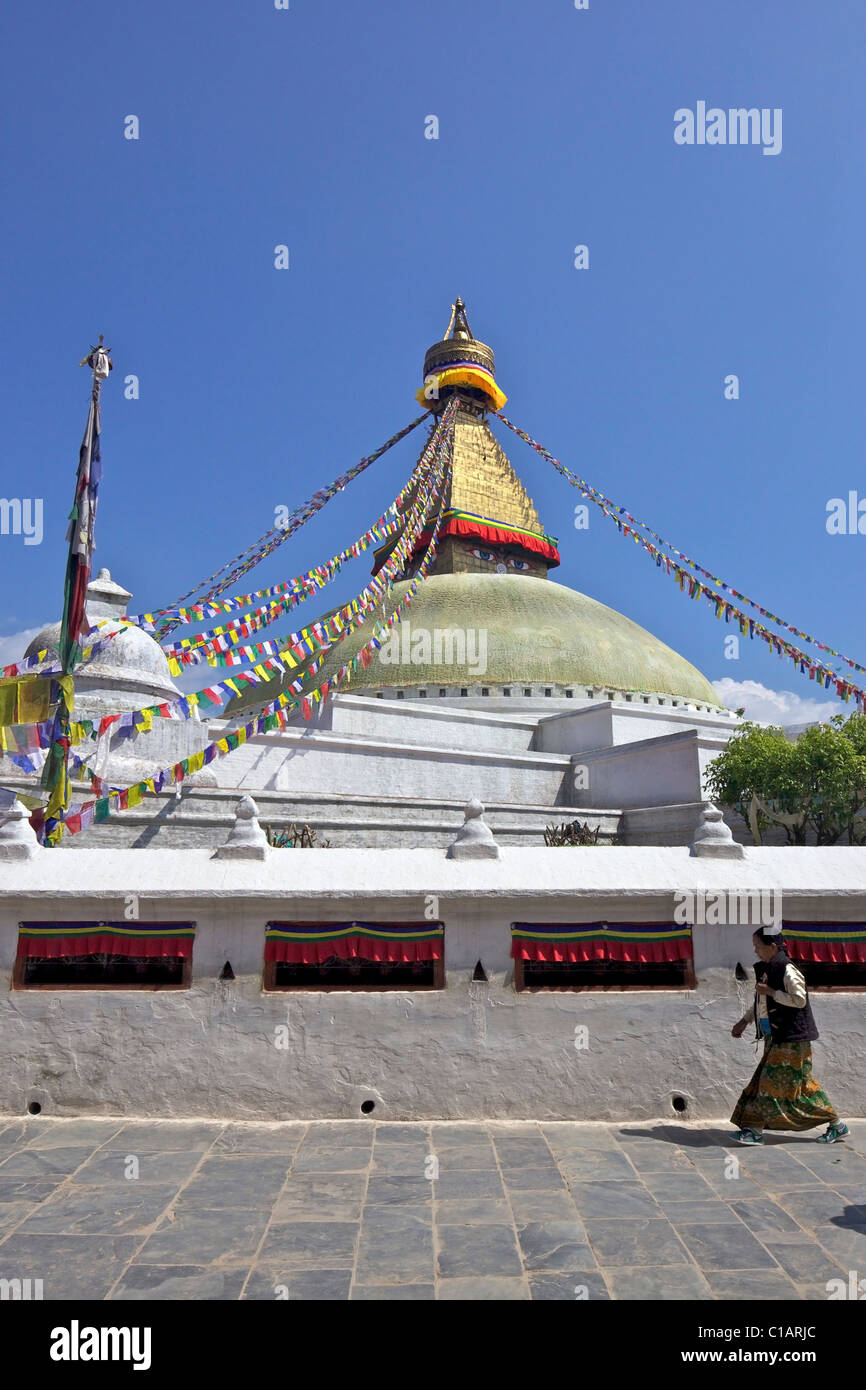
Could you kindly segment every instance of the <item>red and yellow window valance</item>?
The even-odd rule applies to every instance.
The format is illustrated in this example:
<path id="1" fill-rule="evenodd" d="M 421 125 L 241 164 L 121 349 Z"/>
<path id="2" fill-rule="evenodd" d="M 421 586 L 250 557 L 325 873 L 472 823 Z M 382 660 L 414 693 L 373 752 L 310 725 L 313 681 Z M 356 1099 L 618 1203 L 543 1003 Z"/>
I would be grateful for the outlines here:
<path id="1" fill-rule="evenodd" d="M 266 926 L 265 961 L 319 964 L 331 958 L 348 959 L 364 958 L 380 962 L 440 961 L 443 956 L 443 926 L 441 922 L 378 923 L 351 921 L 347 922 L 271 922 Z"/>
<path id="2" fill-rule="evenodd" d="M 440 541 L 445 536 L 473 537 L 492 544 L 518 546 L 524 550 L 543 557 L 554 567 L 560 565 L 560 556 L 555 537 L 537 533 L 524 528 L 504 524 L 498 521 L 454 509 L 444 512 L 439 532 Z M 426 548 L 432 535 L 432 530 L 425 530 L 418 538 L 416 550 Z"/>
<path id="3" fill-rule="evenodd" d="M 106 954 L 139 957 L 168 956 L 186 958 L 192 956 L 195 922 L 91 922 L 65 921 L 61 922 L 19 922 L 18 956 L 49 958 Z"/>
<path id="4" fill-rule="evenodd" d="M 576 963 L 607 960 L 631 963 L 644 963 L 686 960 L 692 957 L 691 929 L 688 925 L 658 924 L 631 924 L 597 922 L 584 924 L 513 923 L 511 957 L 522 960 L 555 963 Z"/>
<path id="5" fill-rule="evenodd" d="M 839 963 L 866 963 L 866 923 L 851 923 L 813 924 L 794 922 L 783 922 L 782 935 L 792 961 Z"/>

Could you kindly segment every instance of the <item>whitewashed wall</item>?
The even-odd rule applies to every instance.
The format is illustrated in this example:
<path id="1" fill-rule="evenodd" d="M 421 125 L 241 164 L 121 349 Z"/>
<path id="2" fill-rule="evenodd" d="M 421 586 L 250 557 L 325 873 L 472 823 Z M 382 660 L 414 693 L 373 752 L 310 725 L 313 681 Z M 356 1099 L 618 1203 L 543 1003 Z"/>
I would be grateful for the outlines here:
<path id="1" fill-rule="evenodd" d="M 682 848 L 582 849 L 504 851 L 500 861 L 453 862 L 438 851 L 274 851 L 266 863 L 214 861 L 206 851 L 79 851 L 74 857 L 45 850 L 28 863 L 0 865 L 0 1113 L 18 1115 L 36 1100 L 48 1115 L 94 1114 L 268 1119 L 359 1116 L 362 1101 L 373 1100 L 377 1119 L 502 1117 L 600 1119 L 674 1118 L 673 1096 L 687 1100 L 686 1118 L 726 1118 L 755 1064 L 753 1044 L 728 1036 L 747 999 L 733 978 L 736 962 L 751 967 L 750 926 L 695 927 L 696 991 L 517 994 L 513 991 L 509 927 L 514 920 L 671 920 L 675 891 L 781 889 L 788 917 L 862 920 L 866 914 L 866 851 L 853 849 L 749 850 L 744 862 L 695 860 Z M 445 926 L 447 988 L 438 992 L 262 994 L 264 923 L 270 919 L 423 918 L 428 893 L 435 896 Z M 142 920 L 196 920 L 193 981 L 190 991 L 11 991 L 19 919 L 106 919 L 122 917 L 125 894 L 138 893 Z M 815 1072 L 843 1115 L 866 1115 L 866 1011 L 863 994 L 816 994 L 813 1001 L 821 1039 L 815 1046 Z M 487 985 L 470 981 L 479 958 L 490 976 Z M 588 1049 L 574 1049 L 576 1026 L 588 1028 Z M 237 979 L 221 983 L 217 977 L 228 959 Z M 289 1048 L 276 1047 L 277 1028 L 288 1026 Z"/>

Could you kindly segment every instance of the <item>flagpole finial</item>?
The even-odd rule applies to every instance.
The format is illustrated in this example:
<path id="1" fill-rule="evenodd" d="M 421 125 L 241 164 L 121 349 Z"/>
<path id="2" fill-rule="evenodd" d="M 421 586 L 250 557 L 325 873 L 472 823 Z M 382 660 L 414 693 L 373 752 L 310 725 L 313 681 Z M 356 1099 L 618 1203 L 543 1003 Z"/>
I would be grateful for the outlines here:
<path id="1" fill-rule="evenodd" d="M 95 382 L 101 382 L 107 378 L 114 365 L 109 356 L 111 349 L 103 346 L 104 340 L 104 335 L 100 333 L 98 345 L 91 345 L 89 354 L 79 362 L 80 366 L 89 365 L 93 371 Z"/>

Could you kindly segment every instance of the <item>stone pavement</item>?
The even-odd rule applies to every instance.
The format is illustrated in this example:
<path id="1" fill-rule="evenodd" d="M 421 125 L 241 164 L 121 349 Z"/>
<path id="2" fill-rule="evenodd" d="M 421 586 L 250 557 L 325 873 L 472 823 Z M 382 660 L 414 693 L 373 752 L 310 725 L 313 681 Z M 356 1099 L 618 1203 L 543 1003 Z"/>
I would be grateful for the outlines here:
<path id="1" fill-rule="evenodd" d="M 827 1299 L 827 1281 L 857 1271 L 866 1279 L 866 1121 L 851 1122 L 852 1139 L 829 1147 L 816 1144 L 814 1134 L 771 1137 L 761 1149 L 730 1145 L 731 1126 L 655 1123 L 379 1123 L 365 1120 L 267 1125 L 190 1121 L 0 1119 L 0 1279 L 42 1279 L 44 1299 L 366 1299 Z"/>

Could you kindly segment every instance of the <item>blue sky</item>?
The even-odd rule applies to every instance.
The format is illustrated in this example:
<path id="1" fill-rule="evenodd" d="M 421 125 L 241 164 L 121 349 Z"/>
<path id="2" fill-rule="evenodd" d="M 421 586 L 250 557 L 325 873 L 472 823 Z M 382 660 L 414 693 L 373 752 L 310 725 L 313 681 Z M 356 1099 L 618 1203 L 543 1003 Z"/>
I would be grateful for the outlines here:
<path id="1" fill-rule="evenodd" d="M 44 543 L 0 535 L 0 656 L 13 660 L 26 633 L 60 614 L 68 511 L 87 401 L 89 375 L 76 364 L 102 331 L 117 365 L 103 395 L 103 460 L 96 561 L 134 592 L 134 611 L 168 603 L 269 528 L 277 505 L 295 506 L 412 418 L 425 348 L 443 333 L 455 293 L 465 298 L 474 332 L 494 347 L 508 415 L 570 466 L 711 570 L 795 624 L 866 664 L 862 588 L 866 536 L 826 534 L 827 501 L 866 487 L 862 462 L 864 52 L 866 9 L 858 3 L 697 4 L 554 0 L 409 3 L 405 0 L 295 0 L 282 12 L 269 0 L 94 0 L 86 6 L 50 1 L 6 12 L 3 40 L 3 184 L 5 191 L 2 375 L 4 442 L 0 496 L 44 498 Z M 742 642 L 738 661 L 724 659 L 725 629 L 594 511 L 588 533 L 572 527 L 577 493 L 499 424 L 494 426 L 563 554 L 556 578 L 624 612 L 686 655 L 734 698 L 742 682 L 812 700 L 816 687 L 757 643 Z M 417 435 L 395 449 L 254 573 L 256 588 L 290 577 L 342 547 L 382 511 L 406 478 L 421 444 Z M 783 109 L 783 147 L 675 145 L 674 111 L 697 105 Z M 333 600 L 362 588 L 369 568 L 363 559 L 342 575 Z M 290 270 L 274 269 L 275 245 L 289 245 Z M 139 376 L 140 400 L 124 400 L 125 375 Z M 589 246 L 589 270 L 573 268 L 574 245 Z M 724 399 L 724 378 L 739 375 L 740 399 Z M 126 116 L 139 117 L 140 139 L 124 139 Z M 426 116 L 439 117 L 439 140 L 424 139 Z M 807 707 L 785 696 L 792 718 Z"/>

